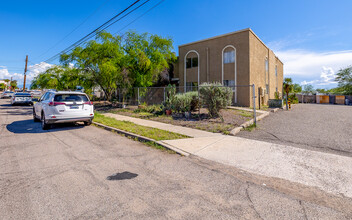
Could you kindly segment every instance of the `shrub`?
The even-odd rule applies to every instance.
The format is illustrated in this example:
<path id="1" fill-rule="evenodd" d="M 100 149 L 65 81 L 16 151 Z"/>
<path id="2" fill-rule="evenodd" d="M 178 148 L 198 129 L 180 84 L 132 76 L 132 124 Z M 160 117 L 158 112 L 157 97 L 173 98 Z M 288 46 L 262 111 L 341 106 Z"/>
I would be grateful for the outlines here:
<path id="1" fill-rule="evenodd" d="M 230 87 L 223 87 L 221 83 L 204 83 L 202 84 L 201 84 L 199 89 L 201 98 L 203 103 L 205 104 L 209 112 L 210 117 L 219 117 L 220 115 L 220 110 L 225 108 L 230 105 L 231 105 L 233 93 Z"/>
<path id="2" fill-rule="evenodd" d="M 274 94 L 275 96 L 275 98 L 276 100 L 280 100 L 281 99 L 280 94 L 277 90 Z"/>
<path id="3" fill-rule="evenodd" d="M 176 89 L 175 85 L 171 85 L 169 84 L 166 89 L 166 99 L 164 103 L 163 102 L 164 107 L 166 110 L 170 110 L 174 108 L 173 103 L 174 98 L 176 94 Z"/>
<path id="4" fill-rule="evenodd" d="M 174 110 L 177 112 L 187 112 L 194 111 L 198 106 L 199 108 L 198 93 L 196 92 L 188 92 L 186 93 L 180 93 L 175 95 L 173 99 L 172 106 L 174 107 L 173 111 Z"/>
<path id="5" fill-rule="evenodd" d="M 178 112 L 186 112 L 190 111 L 191 100 L 191 96 L 186 95 L 186 93 L 179 93 L 181 94 L 176 94 L 173 100 L 173 106 L 175 111 Z"/>
<path id="6" fill-rule="evenodd" d="M 191 97 L 190 110 L 191 111 L 195 111 L 199 109 L 200 107 L 200 99 L 197 91 L 192 91 L 194 92 L 190 92 L 184 93 L 187 95 Z"/>
<path id="7" fill-rule="evenodd" d="M 163 109 L 161 105 L 146 105 L 141 108 L 135 109 L 134 112 L 135 113 L 145 112 L 149 113 L 158 114 L 162 113 L 162 111 Z"/>
<path id="8" fill-rule="evenodd" d="M 292 94 L 291 96 L 290 94 L 288 98 L 291 102 L 291 104 L 298 104 L 299 103 L 298 98 L 296 95 L 297 94 Z"/>

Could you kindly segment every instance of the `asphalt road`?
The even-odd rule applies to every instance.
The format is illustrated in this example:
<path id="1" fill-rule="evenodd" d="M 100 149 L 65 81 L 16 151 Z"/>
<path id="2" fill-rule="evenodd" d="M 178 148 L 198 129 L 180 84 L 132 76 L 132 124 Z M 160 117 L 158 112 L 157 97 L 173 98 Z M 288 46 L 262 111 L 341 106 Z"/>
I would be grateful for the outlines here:
<path id="1" fill-rule="evenodd" d="M 39 123 L 33 123 L 31 107 L 19 106 L 11 107 L 8 100 L 0 100 L 0 219 L 202 219 L 352 219 L 352 203 L 351 199 L 326 194 L 315 189 L 279 180 L 254 175 L 229 167 L 195 157 L 183 157 L 151 148 L 143 144 L 93 126 L 88 127 L 69 125 L 58 126 L 48 131 L 42 131 Z"/>
<path id="2" fill-rule="evenodd" d="M 347 156 L 352 156 L 352 106 L 338 105 L 308 104 L 299 104 L 293 106 L 291 111 L 281 110 L 258 122 L 258 128 L 250 132 L 246 131 L 242 131 L 236 136 L 281 144 L 308 149 L 332 153 Z"/>

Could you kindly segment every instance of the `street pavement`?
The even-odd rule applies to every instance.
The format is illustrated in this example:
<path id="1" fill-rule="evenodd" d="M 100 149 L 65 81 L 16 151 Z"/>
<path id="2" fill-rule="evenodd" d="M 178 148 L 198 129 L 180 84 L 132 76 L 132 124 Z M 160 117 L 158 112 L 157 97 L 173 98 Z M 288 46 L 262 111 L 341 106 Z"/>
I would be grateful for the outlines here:
<path id="1" fill-rule="evenodd" d="M 309 186 L 316 187 L 327 192 L 352 198 L 352 157 L 348 157 L 329 153 L 325 153 L 284 145 L 227 135 L 216 134 L 204 131 L 199 136 L 199 130 L 190 128 L 186 131 L 183 127 L 158 122 L 119 115 L 120 114 L 105 113 L 104 115 L 120 120 L 127 120 L 137 124 L 157 128 L 174 132 L 178 131 L 182 131 L 184 135 L 191 134 L 193 138 L 159 141 L 187 155 L 195 155 L 205 159 L 236 167 L 248 172 L 298 183 Z"/>
<path id="2" fill-rule="evenodd" d="M 0 219 L 352 219 L 352 202 L 349 198 L 329 194 L 314 188 L 282 180 L 249 173 L 239 169 L 203 159 L 195 156 L 185 157 L 161 151 L 108 131 L 92 126 L 86 127 L 79 125 L 64 125 L 56 126 L 48 131 L 42 131 L 39 124 L 32 121 L 32 108 L 24 106 L 10 106 L 8 100 L 0 100 Z"/>

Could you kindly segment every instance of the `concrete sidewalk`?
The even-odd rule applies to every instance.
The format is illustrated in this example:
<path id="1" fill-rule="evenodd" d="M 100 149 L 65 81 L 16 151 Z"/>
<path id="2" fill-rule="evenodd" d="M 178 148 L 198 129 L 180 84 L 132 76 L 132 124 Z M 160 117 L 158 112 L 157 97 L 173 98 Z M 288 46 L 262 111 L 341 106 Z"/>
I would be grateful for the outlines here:
<path id="1" fill-rule="evenodd" d="M 148 126 L 179 133 L 194 137 L 195 138 L 161 141 L 164 143 L 172 146 L 193 155 L 228 165 L 253 173 L 270 177 L 278 178 L 318 188 L 324 191 L 338 195 L 343 195 L 352 199 L 352 158 L 348 157 L 314 151 L 260 141 L 253 140 L 232 136 L 211 133 L 194 129 L 171 125 L 147 120 L 139 119 L 113 114 L 104 114 L 120 120 L 124 120 L 131 121 L 137 124 Z"/>
<path id="2" fill-rule="evenodd" d="M 179 126 L 148 120 L 131 117 L 110 113 L 105 113 L 103 115 L 117 119 L 117 120 L 126 121 L 132 122 L 136 124 L 145 126 L 150 127 L 152 127 L 164 130 L 189 136 L 190 137 L 208 137 L 221 136 L 221 134 L 219 133 L 213 133 L 196 129 L 195 129 Z"/>

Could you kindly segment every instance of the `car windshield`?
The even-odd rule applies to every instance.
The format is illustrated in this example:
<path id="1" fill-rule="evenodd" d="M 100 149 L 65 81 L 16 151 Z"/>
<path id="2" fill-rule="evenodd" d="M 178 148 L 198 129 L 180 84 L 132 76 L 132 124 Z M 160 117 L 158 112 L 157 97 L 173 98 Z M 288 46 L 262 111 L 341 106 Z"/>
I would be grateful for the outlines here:
<path id="1" fill-rule="evenodd" d="M 59 102 L 84 102 L 88 101 L 88 99 L 86 95 L 76 94 L 57 94 L 56 96 L 55 94 L 54 101 Z"/>

